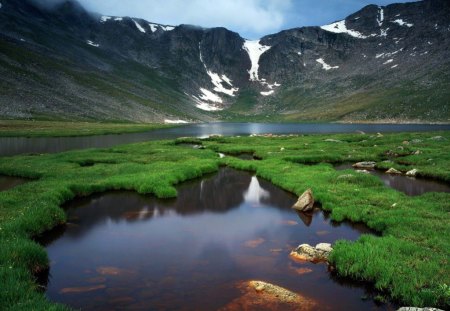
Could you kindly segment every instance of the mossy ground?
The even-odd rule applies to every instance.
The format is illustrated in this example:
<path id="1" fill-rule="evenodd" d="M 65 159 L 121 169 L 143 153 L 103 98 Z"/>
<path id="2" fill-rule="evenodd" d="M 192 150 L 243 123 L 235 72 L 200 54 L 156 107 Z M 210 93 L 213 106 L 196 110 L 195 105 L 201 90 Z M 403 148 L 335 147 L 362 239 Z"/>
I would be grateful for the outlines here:
<path id="1" fill-rule="evenodd" d="M 192 139 L 180 139 L 176 141 L 157 141 L 125 145 L 107 149 L 93 149 L 38 156 L 19 156 L 0 159 L 0 173 L 37 179 L 0 194 L 0 309 L 25 310 L 63 310 L 67 307 L 48 302 L 35 283 L 32 273 L 45 268 L 49 263 L 44 249 L 31 238 L 65 221 L 65 212 L 58 206 L 76 196 L 114 189 L 127 189 L 155 195 L 162 198 L 177 196 L 174 184 L 216 171 L 220 165 L 228 165 L 235 168 L 254 171 L 260 176 L 289 191 L 300 194 L 307 188 L 312 188 L 316 198 L 336 221 L 350 220 L 364 223 L 381 234 L 381 236 L 364 235 L 356 242 L 340 241 L 335 246 L 331 259 L 340 275 L 373 282 L 376 288 L 391 298 L 408 305 L 450 307 L 450 215 L 450 193 L 429 193 L 416 197 L 409 197 L 385 186 L 377 177 L 351 171 L 336 171 L 330 163 L 375 160 L 380 167 L 394 167 L 403 171 L 413 168 L 419 169 L 419 175 L 430 176 L 450 182 L 450 132 L 436 133 L 416 133 L 376 135 L 349 134 L 272 137 L 217 137 L 204 140 Z M 249 161 L 231 157 L 219 158 L 217 152 L 232 154 L 253 152 L 261 161 Z M 207 149 L 195 149 L 177 143 L 184 142 L 202 143 Z M 328 142 L 329 137 L 341 142 Z M 430 139 L 440 135 L 442 139 Z"/>
<path id="2" fill-rule="evenodd" d="M 85 136 L 111 134 L 119 134 L 126 133 L 141 132 L 170 127 L 170 125 L 156 124 L 130 123 L 106 123 L 84 122 L 41 121 L 12 120 L 0 120 L 0 137 L 19 137 L 23 136 L 30 137 L 42 137 Z"/>

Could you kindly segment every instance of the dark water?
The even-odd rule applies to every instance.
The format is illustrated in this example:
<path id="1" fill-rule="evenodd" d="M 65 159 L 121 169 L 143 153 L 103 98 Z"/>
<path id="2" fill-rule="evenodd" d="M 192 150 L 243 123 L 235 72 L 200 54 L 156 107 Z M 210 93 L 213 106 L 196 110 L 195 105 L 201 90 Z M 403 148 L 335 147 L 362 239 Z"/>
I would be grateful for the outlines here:
<path id="1" fill-rule="evenodd" d="M 136 309 L 141 310 L 217 310 L 243 294 L 235 288 L 238 282 L 254 279 L 270 282 L 318 301 L 322 310 L 356 310 L 393 309 L 390 305 L 377 306 L 371 299 L 362 300 L 371 293 L 363 286 L 337 279 L 328 272 L 326 264 L 298 263 L 289 257 L 290 251 L 300 243 L 334 242 L 339 239 L 355 240 L 362 232 L 368 232 L 365 227 L 333 223 L 318 209 L 313 213 L 300 215 L 290 208 L 297 197 L 247 173 L 223 167 L 216 175 L 180 185 L 177 199 L 160 200 L 130 192 L 114 192 L 78 199 L 67 205 L 69 224 L 46 235 L 41 242 L 45 244 L 51 263 L 46 294 L 51 300 L 86 310 Z"/>
<path id="2" fill-rule="evenodd" d="M 446 183 L 430 179 L 418 178 L 401 175 L 386 174 L 382 171 L 378 170 L 369 170 L 370 174 L 377 176 L 382 180 L 385 185 L 392 188 L 402 192 L 410 196 L 415 196 L 420 195 L 427 192 L 445 192 L 450 193 L 450 185 Z M 346 164 L 340 164 L 334 167 L 338 170 L 353 169 L 352 164 L 344 163 Z"/>
<path id="3" fill-rule="evenodd" d="M 30 180 L 18 177 L 5 176 L 1 176 L 0 174 L 0 191 L 3 191 L 8 190 L 17 186 L 25 183 L 30 181 Z"/>
<path id="4" fill-rule="evenodd" d="M 206 137 L 210 135 L 217 134 L 231 136 L 267 133 L 280 134 L 333 133 L 348 133 L 358 131 L 363 131 L 368 133 L 383 132 L 431 131 L 446 130 L 450 130 L 450 125 L 424 125 L 412 124 L 408 125 L 386 124 L 379 125 L 373 124 L 334 124 L 330 123 L 312 124 L 288 124 L 266 123 L 207 123 L 203 124 L 195 124 L 166 129 L 152 131 L 141 133 L 136 133 L 117 135 L 108 135 L 81 137 L 53 137 L 35 138 L 13 137 L 0 137 L 0 156 L 7 156 L 26 153 L 49 153 L 60 152 L 75 149 L 110 147 L 115 145 L 129 143 L 161 139 L 172 139 L 185 136 L 200 137 Z"/>

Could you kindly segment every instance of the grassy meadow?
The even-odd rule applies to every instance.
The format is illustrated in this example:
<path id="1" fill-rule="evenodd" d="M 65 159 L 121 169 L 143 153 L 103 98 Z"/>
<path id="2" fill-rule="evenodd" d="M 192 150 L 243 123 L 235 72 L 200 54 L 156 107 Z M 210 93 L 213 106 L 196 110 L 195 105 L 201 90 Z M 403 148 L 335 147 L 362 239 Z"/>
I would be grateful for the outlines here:
<path id="1" fill-rule="evenodd" d="M 174 125 L 153 124 L 133 123 L 106 123 L 84 122 L 47 121 L 8 120 L 0 120 L 0 137 L 56 137 L 79 136 L 86 136 L 112 134 L 118 134 L 140 132 L 148 131 L 156 129 L 166 128 Z"/>
<path id="2" fill-rule="evenodd" d="M 217 171 L 220 165 L 251 171 L 279 186 L 298 195 L 308 188 L 312 188 L 316 199 L 335 221 L 347 220 L 364 223 L 381 235 L 364 235 L 355 242 L 341 241 L 334 245 L 330 260 L 339 275 L 373 283 L 380 293 L 380 299 L 391 299 L 409 306 L 432 306 L 450 309 L 450 193 L 428 193 L 413 198 L 387 187 L 375 176 L 352 171 L 336 171 L 331 164 L 345 162 L 376 161 L 379 168 L 385 169 L 393 167 L 404 172 L 416 167 L 419 176 L 450 182 L 450 132 L 430 133 L 405 133 L 380 135 L 358 134 L 315 135 L 270 137 L 213 137 L 203 140 L 186 138 L 177 140 L 155 141 L 125 145 L 104 149 L 91 149 L 44 155 L 5 157 L 0 159 L 0 174 L 30 178 L 30 182 L 0 193 L 0 310 L 64 310 L 68 307 L 49 302 L 36 284 L 34 274 L 48 267 L 48 259 L 44 248 L 32 239 L 66 220 L 65 212 L 59 207 L 65 202 L 79 196 L 116 189 L 125 189 L 167 198 L 177 196 L 176 184 Z M 220 158 L 218 152 L 228 154 L 253 153 L 260 161 L 243 160 L 230 156 Z M 184 143 L 202 144 L 206 149 L 192 149 Z"/>

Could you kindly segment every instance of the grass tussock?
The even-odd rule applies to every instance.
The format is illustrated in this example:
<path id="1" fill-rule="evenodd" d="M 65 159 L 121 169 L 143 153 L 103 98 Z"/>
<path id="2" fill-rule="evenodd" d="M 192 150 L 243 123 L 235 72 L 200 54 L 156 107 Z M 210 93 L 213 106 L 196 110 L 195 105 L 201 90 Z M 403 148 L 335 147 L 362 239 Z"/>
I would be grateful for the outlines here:
<path id="1" fill-rule="evenodd" d="M 450 308 L 450 271 L 448 261 L 450 257 L 450 195 L 445 193 L 429 193 L 416 197 L 410 197 L 386 187 L 377 177 L 348 171 L 336 171 L 330 163 L 374 160 L 380 168 L 395 167 L 403 172 L 416 167 L 420 175 L 450 181 L 450 133 L 421 133 L 391 134 L 382 136 L 354 134 L 293 136 L 271 138 L 257 137 L 217 137 L 203 140 L 185 139 L 174 141 L 158 141 L 126 145 L 107 149 L 94 149 L 39 156 L 19 156 L 0 159 L 0 174 L 33 178 L 36 180 L 0 193 L 0 285 L 0 309 L 23 310 L 66 310 L 64 306 L 48 302 L 38 290 L 32 274 L 46 268 L 48 261 L 45 250 L 30 239 L 66 221 L 61 205 L 76 196 L 117 189 L 133 190 L 165 198 L 177 196 L 175 184 L 218 170 L 219 165 L 228 165 L 237 169 L 254 171 L 258 175 L 291 192 L 298 194 L 311 187 L 316 198 L 335 221 L 347 220 L 364 223 L 378 232 L 380 236 L 365 235 L 355 242 L 341 241 L 336 244 L 331 259 L 339 275 L 372 282 L 380 292 L 407 305 L 440 307 L 446 309 Z M 253 153 L 261 161 L 250 161 L 232 157 L 219 158 L 217 152 L 228 154 Z M 202 144 L 206 149 L 194 149 L 189 144 Z M 330 138 L 338 141 L 324 141 Z"/>

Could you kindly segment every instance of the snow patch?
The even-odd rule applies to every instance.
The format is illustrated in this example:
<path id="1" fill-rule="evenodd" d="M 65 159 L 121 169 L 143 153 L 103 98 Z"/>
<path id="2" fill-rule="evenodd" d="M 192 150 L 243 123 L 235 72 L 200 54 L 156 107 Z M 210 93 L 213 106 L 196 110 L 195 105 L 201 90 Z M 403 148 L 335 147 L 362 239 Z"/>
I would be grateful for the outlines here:
<path id="1" fill-rule="evenodd" d="M 347 29 L 345 20 L 342 20 L 328 25 L 320 26 L 320 28 L 326 31 L 336 33 L 345 33 L 353 37 L 358 38 L 364 39 L 368 37 L 366 36 L 365 36 L 361 33 L 357 31 L 349 29 Z"/>
<path id="2" fill-rule="evenodd" d="M 300 51 L 296 53 L 299 55 L 302 55 L 301 51 Z"/>
<path id="3" fill-rule="evenodd" d="M 249 56 L 251 63 L 251 68 L 248 72 L 250 75 L 250 81 L 259 81 L 258 71 L 259 67 L 259 60 L 262 54 L 271 48 L 270 46 L 265 46 L 260 44 L 260 40 L 251 41 L 249 40 L 245 40 L 245 41 L 242 48 L 249 54 Z"/>
<path id="4" fill-rule="evenodd" d="M 268 96 L 274 93 L 274 90 L 272 90 L 268 91 L 265 92 L 263 91 L 259 93 L 264 96 Z"/>
<path id="5" fill-rule="evenodd" d="M 160 25 L 161 29 L 164 31 L 171 31 L 175 29 L 175 27 L 173 26 L 164 26 Z"/>
<path id="6" fill-rule="evenodd" d="M 381 29 L 380 32 L 380 37 L 387 37 L 387 33 L 389 29 L 390 28 L 385 28 L 387 29 Z"/>
<path id="7" fill-rule="evenodd" d="M 2 7 L 2 3 L 0 3 L 0 10 Z"/>
<path id="8" fill-rule="evenodd" d="M 207 101 L 218 102 L 216 103 L 221 103 L 223 102 L 221 98 L 216 94 L 206 89 L 202 88 L 200 88 L 200 90 L 203 94 L 200 97 L 200 99 Z"/>
<path id="9" fill-rule="evenodd" d="M 390 59 L 388 60 L 382 64 L 385 65 L 393 62 L 393 59 Z"/>
<path id="10" fill-rule="evenodd" d="M 111 19 L 113 17 L 107 16 L 101 16 L 100 21 L 100 22 L 104 23 Z"/>
<path id="11" fill-rule="evenodd" d="M 155 24 L 149 23 L 149 26 L 152 32 L 156 32 L 159 25 Z"/>
<path id="12" fill-rule="evenodd" d="M 189 122 L 182 120 L 179 120 L 181 119 L 175 120 L 165 119 L 164 122 L 164 123 L 169 124 L 185 124 Z"/>
<path id="13" fill-rule="evenodd" d="M 400 25 L 401 26 L 407 26 L 409 28 L 413 26 L 415 24 L 409 23 L 408 23 L 404 21 L 401 19 L 397 19 L 393 21 L 392 22 L 392 23 L 396 23 Z"/>
<path id="14" fill-rule="evenodd" d="M 143 33 L 146 33 L 145 29 L 137 22 L 134 20 L 133 21 L 135 24 L 138 30 Z"/>
<path id="15" fill-rule="evenodd" d="M 396 65 L 391 66 L 392 69 L 398 67 L 398 64 L 394 64 Z"/>
<path id="16" fill-rule="evenodd" d="M 92 46 L 95 47 L 99 47 L 100 45 L 96 43 L 92 42 L 94 41 L 88 40 L 86 42 L 87 44 Z"/>
<path id="17" fill-rule="evenodd" d="M 377 22 L 380 28 L 382 26 L 384 19 L 384 11 L 382 7 L 379 7 L 378 12 Z"/>
<path id="18" fill-rule="evenodd" d="M 196 102 L 197 103 L 196 106 L 198 108 L 205 111 L 218 111 L 223 110 L 222 108 L 215 106 L 217 105 L 206 103 L 202 101 L 197 97 L 196 96 L 192 96 Z"/>
<path id="19" fill-rule="evenodd" d="M 200 52 L 199 54 L 200 60 L 204 66 L 205 69 L 210 78 L 212 83 L 215 87 L 214 86 L 214 91 L 226 94 L 233 97 L 236 95 L 234 93 L 239 91 L 239 88 L 234 88 L 232 84 L 232 80 L 228 78 L 225 74 L 220 75 L 209 70 L 208 69 L 203 59 L 201 52 L 201 43 L 199 43 L 199 48 Z M 223 83 L 225 83 L 232 87 L 229 89 L 225 87 L 224 87 Z"/>
<path id="20" fill-rule="evenodd" d="M 114 18 L 114 21 L 121 21 L 124 19 L 121 17 L 118 17 Z"/>
<path id="21" fill-rule="evenodd" d="M 316 62 L 320 63 L 322 65 L 322 69 L 327 70 L 327 71 L 331 69 L 337 69 L 340 67 L 338 66 L 331 66 L 326 63 L 325 62 L 322 58 L 318 58 L 320 59 L 316 59 Z"/>

